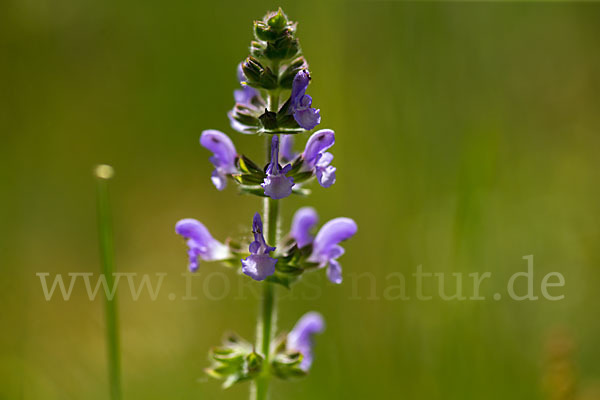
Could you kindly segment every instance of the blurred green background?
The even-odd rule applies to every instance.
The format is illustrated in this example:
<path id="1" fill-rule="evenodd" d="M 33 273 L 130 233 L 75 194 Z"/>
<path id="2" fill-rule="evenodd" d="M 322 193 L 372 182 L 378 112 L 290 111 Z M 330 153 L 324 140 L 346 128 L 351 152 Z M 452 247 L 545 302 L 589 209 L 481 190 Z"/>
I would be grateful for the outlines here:
<path id="1" fill-rule="evenodd" d="M 308 309 L 324 313 L 328 330 L 318 338 L 315 365 L 306 380 L 274 383 L 272 399 L 572 399 L 546 387 L 577 387 L 581 395 L 600 381 L 599 260 L 600 3 L 428 3 L 383 1 L 223 2 L 61 0 L 11 0 L 0 3 L 0 270 L 0 399 L 108 399 L 102 300 L 89 301 L 82 286 L 76 285 L 72 299 L 45 301 L 36 273 L 99 272 L 93 170 L 97 163 L 110 163 L 117 172 L 111 184 L 118 268 L 122 272 L 168 273 L 157 301 L 133 301 L 125 290 L 119 298 L 125 399 L 246 399 L 247 384 L 222 392 L 217 381 L 203 377 L 208 351 L 228 328 L 252 339 L 258 302 L 249 280 L 215 264 L 204 264 L 193 289 L 198 301 L 181 301 L 185 286 L 178 274 L 186 270 L 186 247 L 173 231 L 174 223 L 185 216 L 202 220 L 217 238 L 248 236 L 252 214 L 261 208 L 257 198 L 237 195 L 234 185 L 218 193 L 210 183 L 208 153 L 197 144 L 201 130 L 214 127 L 230 134 L 239 150 L 255 158 L 263 156 L 263 139 L 233 133 L 225 114 L 232 106 L 236 64 L 247 55 L 252 20 L 281 5 L 292 19 L 299 21 L 299 35 L 314 78 L 309 91 L 323 116 L 321 126 L 336 130 L 335 161 L 339 181 L 327 191 L 315 185 L 312 197 L 284 201 L 285 228 L 296 207 L 314 204 L 324 221 L 337 216 L 352 216 L 359 225 L 359 234 L 345 245 L 344 285 L 333 287 L 321 273 L 311 274 L 280 301 L 279 327 L 287 330 Z M 385 301 L 388 274 L 402 271 L 408 278 L 418 265 L 431 272 L 492 272 L 493 278 L 481 287 L 487 301 Z M 509 275 L 526 269 L 522 255 L 534 254 L 536 294 L 543 274 L 559 270 L 566 278 L 563 301 L 493 301 L 491 294 L 504 291 Z M 225 289 L 222 279 L 202 280 L 217 270 L 230 279 L 231 294 L 218 301 L 202 296 L 202 284 L 209 281 L 216 296 Z M 370 271 L 374 280 L 359 278 L 354 288 L 350 276 Z M 559 330 L 558 350 L 545 344 Z M 171 291 L 179 296 L 174 302 L 166 297 Z M 410 296 L 415 284 L 407 281 Z"/>

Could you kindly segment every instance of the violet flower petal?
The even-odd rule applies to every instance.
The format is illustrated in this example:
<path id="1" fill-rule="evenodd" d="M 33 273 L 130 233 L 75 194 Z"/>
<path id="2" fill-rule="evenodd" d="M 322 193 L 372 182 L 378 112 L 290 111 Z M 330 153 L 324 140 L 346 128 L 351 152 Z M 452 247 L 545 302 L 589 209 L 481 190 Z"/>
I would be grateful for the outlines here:
<path id="1" fill-rule="evenodd" d="M 234 144 L 228 136 L 217 130 L 204 130 L 200 137 L 200 144 L 204 147 L 213 152 L 214 155 L 210 159 L 214 166 L 226 173 L 232 173 L 236 172 L 235 161 L 237 154 Z"/>
<path id="2" fill-rule="evenodd" d="M 197 242 L 202 245 L 207 246 L 207 244 L 215 240 L 212 236 L 208 230 L 202 223 L 195 219 L 190 218 L 186 218 L 181 220 L 176 223 L 175 229 L 176 233 L 182 236 L 187 239 L 191 239 Z"/>
<path id="3" fill-rule="evenodd" d="M 267 254 L 252 254 L 245 259 L 241 260 L 242 264 L 242 272 L 246 275 L 257 281 L 261 281 L 274 274 L 275 270 L 275 266 L 278 260 L 272 258 Z"/>
<path id="4" fill-rule="evenodd" d="M 261 185 L 264 189 L 265 195 L 271 198 L 276 200 L 285 198 L 291 195 L 294 184 L 293 178 L 287 177 L 283 174 L 277 175 L 270 175 L 266 177 Z"/>
<path id="5" fill-rule="evenodd" d="M 304 109 L 299 109 L 294 112 L 293 116 L 296 121 L 303 129 L 307 130 L 311 130 L 315 128 L 321 121 L 320 110 L 312 108 L 308 108 Z"/>
<path id="6" fill-rule="evenodd" d="M 328 258 L 330 252 L 333 247 L 342 241 L 346 240 L 353 236 L 357 231 L 357 225 L 351 218 L 340 217 L 329 221 L 321 227 L 314 240 L 313 245 L 313 251 L 310 258 L 317 259 L 324 257 Z"/>
<path id="7" fill-rule="evenodd" d="M 246 85 L 242 85 L 242 88 L 234 90 L 234 98 L 235 102 L 248 106 L 252 104 L 252 100 L 259 95 L 258 91 L 254 88 Z"/>
<path id="8" fill-rule="evenodd" d="M 333 259 L 329 260 L 329 265 L 327 271 L 327 276 L 330 281 L 335 284 L 341 284 L 342 282 L 342 271 L 341 266 L 337 260 Z"/>
<path id="9" fill-rule="evenodd" d="M 219 191 L 224 190 L 227 184 L 226 176 L 221 172 L 217 169 L 214 169 L 211 175 L 211 180 L 214 185 Z"/>
<path id="10" fill-rule="evenodd" d="M 317 179 L 319 183 L 322 187 L 327 188 L 331 186 L 335 183 L 336 179 L 336 168 L 332 166 L 325 167 L 316 167 L 315 171 Z"/>
<path id="11" fill-rule="evenodd" d="M 214 239 L 206 227 L 200 222 L 194 219 L 189 218 L 180 220 L 175 227 L 176 233 L 187 239 L 189 262 L 189 267 L 192 272 L 196 271 L 199 265 L 198 258 L 201 258 L 206 261 L 215 261 L 229 258 L 231 254 L 229 247 Z"/>
<path id="12" fill-rule="evenodd" d="M 313 168 L 321 156 L 321 154 L 335 144 L 335 134 L 333 130 L 327 129 L 322 129 L 312 134 L 306 144 L 303 156 L 306 167 Z"/>
<path id="13" fill-rule="evenodd" d="M 280 152 L 281 160 L 285 162 L 286 161 L 290 161 L 295 158 L 297 154 L 293 150 L 294 139 L 293 135 L 289 134 L 284 134 L 281 136 L 280 147 Z"/>
<path id="14" fill-rule="evenodd" d="M 291 108 L 294 110 L 300 106 L 300 102 L 305 93 L 310 81 L 310 77 L 309 73 L 305 70 L 300 70 L 296 75 L 293 80 L 292 86 L 291 97 Z"/>
<path id="15" fill-rule="evenodd" d="M 301 248 L 312 243 L 314 236 L 309 232 L 318 224 L 318 215 L 314 208 L 310 207 L 304 207 L 297 210 L 293 217 L 290 236 L 296 240 L 298 248 Z"/>

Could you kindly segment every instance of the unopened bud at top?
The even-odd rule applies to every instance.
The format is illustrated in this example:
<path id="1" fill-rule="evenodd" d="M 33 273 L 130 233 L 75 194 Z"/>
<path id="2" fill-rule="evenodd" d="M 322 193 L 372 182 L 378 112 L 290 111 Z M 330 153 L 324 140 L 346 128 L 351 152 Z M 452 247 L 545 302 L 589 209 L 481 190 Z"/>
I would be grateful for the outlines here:
<path id="1" fill-rule="evenodd" d="M 299 42 L 295 37 L 296 23 L 289 21 L 287 17 L 280 8 L 277 12 L 271 12 L 266 15 L 263 20 L 254 22 L 254 32 L 257 42 L 253 42 L 251 46 L 251 54 L 256 58 L 264 57 L 270 60 L 286 60 L 294 57 L 299 53 L 300 49 Z"/>
<path id="2" fill-rule="evenodd" d="M 283 29 L 288 23 L 287 16 L 283 12 L 280 7 L 277 12 L 272 12 L 267 14 L 265 18 L 270 28 L 279 31 Z"/>

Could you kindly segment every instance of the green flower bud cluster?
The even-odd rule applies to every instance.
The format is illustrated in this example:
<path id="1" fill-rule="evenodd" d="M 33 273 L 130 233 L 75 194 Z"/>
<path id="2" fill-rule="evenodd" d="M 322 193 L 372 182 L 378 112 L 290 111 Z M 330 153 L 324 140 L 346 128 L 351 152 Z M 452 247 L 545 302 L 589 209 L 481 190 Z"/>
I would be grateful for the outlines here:
<path id="1" fill-rule="evenodd" d="M 300 51 L 300 45 L 298 40 L 295 36 L 296 28 L 296 23 L 289 21 L 286 16 L 280 8 L 277 12 L 267 14 L 262 21 L 255 21 L 254 26 L 254 32 L 256 40 L 251 43 L 251 54 L 256 58 L 263 58 L 272 61 L 279 61 L 288 60 L 297 55 Z"/>

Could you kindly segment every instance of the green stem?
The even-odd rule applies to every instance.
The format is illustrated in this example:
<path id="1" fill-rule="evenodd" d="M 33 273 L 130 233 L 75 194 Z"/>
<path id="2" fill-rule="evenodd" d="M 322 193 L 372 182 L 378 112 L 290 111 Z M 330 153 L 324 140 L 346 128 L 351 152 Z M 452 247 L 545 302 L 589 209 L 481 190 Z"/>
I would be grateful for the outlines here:
<path id="1" fill-rule="evenodd" d="M 108 193 L 108 181 L 112 176 L 113 172 L 112 167 L 105 165 L 100 165 L 95 170 L 97 185 L 97 205 L 99 237 L 100 255 L 103 272 L 108 288 L 113 288 L 114 284 L 114 254 L 110 207 Z M 111 400 L 121 400 L 120 359 L 116 294 L 110 300 L 107 295 L 105 305 L 106 311 L 105 315 L 106 319 L 106 338 L 108 354 L 108 368 Z"/>
<path id="2" fill-rule="evenodd" d="M 264 282 L 260 317 L 257 327 L 257 347 L 264 357 L 263 368 L 260 376 L 256 379 L 252 394 L 251 399 L 256 400 L 264 400 L 268 399 L 268 392 L 270 376 L 270 371 L 269 367 L 270 359 L 270 348 L 274 333 L 276 324 L 276 288 L 274 284 L 269 282 Z M 271 245 L 278 243 L 279 204 L 278 200 L 274 200 L 269 198 L 264 199 L 265 233 L 268 243 Z"/>
<path id="3" fill-rule="evenodd" d="M 257 326 L 257 339 L 256 346 L 264 356 L 263 369 L 252 385 L 250 399 L 253 400 L 267 400 L 269 396 L 270 366 L 270 348 L 272 339 L 275 331 L 276 319 L 276 288 L 273 283 L 268 282 L 264 282 L 260 311 L 260 315 Z M 279 201 L 268 197 L 264 199 L 263 207 L 264 233 L 268 244 L 276 247 L 279 240 Z M 268 101 L 268 106 L 270 111 L 277 112 L 279 105 L 279 89 L 269 92 Z M 271 149 L 271 135 L 266 135 L 266 157 L 268 163 L 270 161 Z M 272 66 L 272 70 L 278 77 L 279 69 L 279 63 L 273 62 Z"/>

